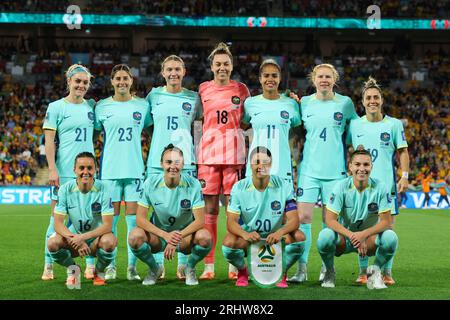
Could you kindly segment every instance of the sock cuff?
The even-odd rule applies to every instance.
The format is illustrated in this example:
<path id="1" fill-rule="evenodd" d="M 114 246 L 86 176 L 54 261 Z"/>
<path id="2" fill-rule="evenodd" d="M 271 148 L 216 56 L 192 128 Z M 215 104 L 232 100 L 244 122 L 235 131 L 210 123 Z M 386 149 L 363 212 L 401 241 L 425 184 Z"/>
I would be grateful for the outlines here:
<path id="1" fill-rule="evenodd" d="M 205 215 L 205 224 L 216 224 L 218 219 L 218 215 L 206 214 Z"/>
<path id="2" fill-rule="evenodd" d="M 148 250 L 149 248 L 149 246 L 147 242 L 145 242 L 137 249 L 131 248 L 131 245 L 130 247 L 131 251 L 136 254 L 138 254 Z"/>
<path id="3" fill-rule="evenodd" d="M 223 252 L 227 251 L 229 252 L 236 253 L 242 251 L 243 254 L 244 252 L 244 250 L 242 249 L 236 249 L 223 245 L 222 246 L 222 250 Z"/>
<path id="4" fill-rule="evenodd" d="M 305 230 L 311 230 L 311 228 L 312 224 L 310 223 L 306 224 L 300 224 L 300 229 Z"/>
<path id="5" fill-rule="evenodd" d="M 113 257 L 115 254 L 117 250 L 117 249 L 116 247 L 113 251 L 109 252 L 106 251 L 101 248 L 98 249 L 98 254 L 99 252 L 102 256 L 109 257 Z"/>
<path id="6" fill-rule="evenodd" d="M 203 247 L 197 244 L 195 244 L 193 248 L 196 250 L 200 250 L 198 251 L 205 250 L 210 250 L 212 246 L 212 243 L 210 243 L 210 245 L 206 247 Z"/>

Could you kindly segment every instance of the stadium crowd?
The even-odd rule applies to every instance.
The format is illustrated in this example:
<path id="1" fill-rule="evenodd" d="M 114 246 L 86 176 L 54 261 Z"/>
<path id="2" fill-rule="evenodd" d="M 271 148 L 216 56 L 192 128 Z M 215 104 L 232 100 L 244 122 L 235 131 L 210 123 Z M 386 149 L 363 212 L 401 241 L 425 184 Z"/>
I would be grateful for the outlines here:
<path id="1" fill-rule="evenodd" d="M 49 0 L 45 1 L 31 0 L 20 0 L 16 1 L 1 1 L 0 6 L 1 12 L 66 12 L 68 6 L 75 4 L 80 6 L 82 12 L 95 13 L 110 12 L 114 14 L 133 13 L 164 15 L 182 15 L 198 17 L 209 15 L 218 16 L 236 16 L 240 15 L 251 16 L 268 16 L 319 17 L 341 18 L 346 17 L 367 17 L 366 9 L 373 4 L 380 6 L 382 15 L 386 17 L 407 17 L 421 19 L 426 18 L 437 19 L 448 18 L 450 11 L 450 5 L 448 1 L 442 0 L 433 1 L 421 0 L 382 0 L 374 1 L 370 0 L 358 1 L 307 0 L 272 0 L 268 1 L 256 0 L 194 0 L 186 1 L 164 0 L 132 0 L 122 1 L 112 0 L 104 1 L 96 0 L 92 1 L 74 0 Z"/>
<path id="2" fill-rule="evenodd" d="M 232 49 L 237 53 L 233 78 L 247 83 L 252 95 L 259 94 L 258 67 L 263 58 L 261 51 L 266 53 L 264 57 L 273 56 L 284 62 L 283 72 L 284 82 L 283 89 L 289 88 L 297 92 L 299 96 L 310 94 L 311 88 L 302 86 L 296 81 L 305 78 L 310 66 L 323 62 L 330 62 L 336 66 L 341 76 L 338 91 L 351 97 L 357 107 L 357 111 L 360 116 L 364 113 L 361 103 L 360 86 L 370 74 L 379 80 L 383 86 L 385 113 L 404 120 L 411 161 L 411 177 L 412 187 L 420 187 L 423 179 L 431 174 L 435 178 L 448 178 L 450 165 L 450 134 L 448 128 L 450 121 L 450 103 L 447 98 L 450 94 L 450 86 L 446 80 L 450 78 L 450 60 L 445 52 L 427 53 L 422 60 L 413 61 L 397 58 L 396 53 L 377 51 L 369 54 L 349 49 L 334 54 L 332 59 L 320 58 L 306 52 L 287 52 L 275 44 L 271 52 L 258 47 L 239 46 Z M 70 59 L 70 48 L 61 48 L 52 51 L 27 54 L 23 72 L 36 80 L 28 85 L 11 77 L 11 67 L 17 64 L 14 45 L 10 44 L 3 48 L 0 60 L 0 184 L 31 184 L 39 167 L 45 166 L 45 152 L 43 148 L 42 121 L 48 104 L 64 95 L 66 90 L 62 73 L 67 64 L 73 63 Z M 177 53 L 184 59 L 188 73 L 184 80 L 184 86 L 197 91 L 198 84 L 211 78 L 207 61 L 208 48 L 190 46 L 180 47 L 159 45 L 143 54 L 137 61 L 137 65 L 130 64 L 138 75 L 134 90 L 137 96 L 145 97 L 151 88 L 163 84 L 163 78 L 159 75 L 161 59 L 170 54 Z M 88 97 L 98 100 L 111 94 L 109 74 L 113 64 L 131 61 L 129 55 L 122 55 L 112 48 L 103 48 L 99 51 L 87 47 L 86 51 L 91 52 L 89 68 L 95 76 Z M 303 138 L 295 135 L 290 138 L 297 151 L 293 152 L 296 162 L 300 154 Z M 143 136 L 144 152 L 148 152 L 148 137 Z M 96 155 L 100 156 L 102 145 L 101 139 L 96 146 Z M 427 86 L 420 85 L 423 79 L 432 84 Z"/>

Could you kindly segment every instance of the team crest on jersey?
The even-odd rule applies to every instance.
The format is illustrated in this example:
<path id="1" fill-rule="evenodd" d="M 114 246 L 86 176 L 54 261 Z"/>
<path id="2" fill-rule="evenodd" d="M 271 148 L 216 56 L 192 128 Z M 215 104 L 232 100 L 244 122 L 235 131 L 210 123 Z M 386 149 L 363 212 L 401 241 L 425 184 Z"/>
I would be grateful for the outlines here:
<path id="1" fill-rule="evenodd" d="M 182 108 L 184 111 L 188 111 L 188 112 L 192 110 L 192 106 L 189 102 L 185 102 L 182 104 Z"/>
<path id="2" fill-rule="evenodd" d="M 378 204 L 373 202 L 374 203 L 370 203 L 368 206 L 368 212 L 371 213 L 377 213 L 379 209 Z"/>
<path id="3" fill-rule="evenodd" d="M 94 202 L 91 206 L 92 213 L 100 213 L 101 211 L 101 204 L 98 202 Z"/>
<path id="4" fill-rule="evenodd" d="M 236 105 L 240 105 L 241 100 L 240 99 L 238 96 L 234 96 L 231 98 L 232 104 Z"/>
<path id="5" fill-rule="evenodd" d="M 55 186 L 54 188 L 53 186 L 53 195 L 55 196 L 59 195 L 58 194 L 59 187 Z"/>
<path id="6" fill-rule="evenodd" d="M 94 113 L 92 112 L 88 112 L 88 116 L 89 120 L 93 121 L 94 119 Z"/>
<path id="7" fill-rule="evenodd" d="M 278 201 L 273 201 L 271 204 L 272 211 L 273 210 L 280 210 L 281 208 L 281 203 Z"/>
<path id="8" fill-rule="evenodd" d="M 200 184 L 202 189 L 206 187 L 206 181 L 203 179 L 199 179 Z"/>
<path id="9" fill-rule="evenodd" d="M 381 133 L 380 137 L 381 141 L 386 142 L 390 141 L 390 134 L 388 132 L 385 132 Z"/>
<path id="10" fill-rule="evenodd" d="M 181 199 L 180 205 L 182 209 L 190 209 L 191 205 L 191 201 L 188 199 L 183 199 L 182 201 Z"/>
<path id="11" fill-rule="evenodd" d="M 333 118 L 334 116 L 334 120 L 339 121 L 339 122 L 343 120 L 343 114 L 340 112 L 335 112 Z"/>
<path id="12" fill-rule="evenodd" d="M 281 118 L 285 119 L 289 119 L 289 112 L 288 112 L 284 110 L 280 112 L 280 114 Z"/>
<path id="13" fill-rule="evenodd" d="M 134 112 L 133 115 L 133 119 L 137 121 L 140 121 L 142 118 L 142 114 L 139 112 Z"/>
<path id="14" fill-rule="evenodd" d="M 297 192 L 296 193 L 298 197 L 301 197 L 303 194 L 303 189 L 301 188 L 297 188 Z"/>

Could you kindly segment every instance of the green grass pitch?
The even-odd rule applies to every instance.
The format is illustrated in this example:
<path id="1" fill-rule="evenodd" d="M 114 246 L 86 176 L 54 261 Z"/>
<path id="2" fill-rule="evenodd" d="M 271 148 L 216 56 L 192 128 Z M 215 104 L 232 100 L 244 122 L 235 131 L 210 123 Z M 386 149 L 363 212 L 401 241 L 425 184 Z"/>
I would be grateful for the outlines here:
<path id="1" fill-rule="evenodd" d="M 216 279 L 211 281 L 201 281 L 199 286 L 189 287 L 175 277 L 176 261 L 166 262 L 166 279 L 153 286 L 145 287 L 139 282 L 126 281 L 126 248 L 125 243 L 126 229 L 125 220 L 122 215 L 119 225 L 118 279 L 110 282 L 104 287 L 94 287 L 91 282 L 83 279 L 81 290 L 68 290 L 65 286 L 65 268 L 55 265 L 55 280 L 45 282 L 40 279 L 44 262 L 43 252 L 44 244 L 44 235 L 49 221 L 49 206 L 17 206 L 1 205 L 0 213 L 0 299 L 57 299 L 80 300 L 107 299 L 155 299 L 174 300 L 178 299 L 203 300 L 215 299 L 222 300 L 256 300 L 281 299 L 285 300 L 332 299 L 421 299 L 450 299 L 449 267 L 450 253 L 447 247 L 450 242 L 450 210 L 403 210 L 396 222 L 395 230 L 399 237 L 399 250 L 395 258 L 393 272 L 397 284 L 385 290 L 376 291 L 354 284 L 357 274 L 357 254 L 351 254 L 336 258 L 336 289 L 322 289 L 317 281 L 320 268 L 320 257 L 314 244 L 321 226 L 320 211 L 316 208 L 313 226 L 313 244 L 310 255 L 309 270 L 309 281 L 304 284 L 291 284 L 288 289 L 262 289 L 251 283 L 247 288 L 236 288 L 234 282 L 227 279 L 228 266 L 225 262 L 219 246 L 216 252 Z M 219 226 L 219 241 L 223 238 L 225 231 L 225 215 L 221 211 Z M 142 278 L 146 275 L 147 267 L 139 261 L 138 269 Z M 197 266 L 197 272 L 199 276 L 203 268 L 202 263 Z M 295 265 L 288 274 L 295 273 Z M 76 260 L 84 267 L 84 261 Z"/>

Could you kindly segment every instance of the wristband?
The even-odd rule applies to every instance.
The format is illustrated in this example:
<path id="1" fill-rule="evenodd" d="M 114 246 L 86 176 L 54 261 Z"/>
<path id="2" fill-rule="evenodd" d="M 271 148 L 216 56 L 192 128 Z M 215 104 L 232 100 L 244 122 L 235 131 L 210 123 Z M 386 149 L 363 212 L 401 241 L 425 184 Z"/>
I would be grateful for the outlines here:
<path id="1" fill-rule="evenodd" d="M 402 174 L 402 178 L 404 178 L 408 179 L 409 177 L 409 173 L 407 171 L 403 171 Z"/>

